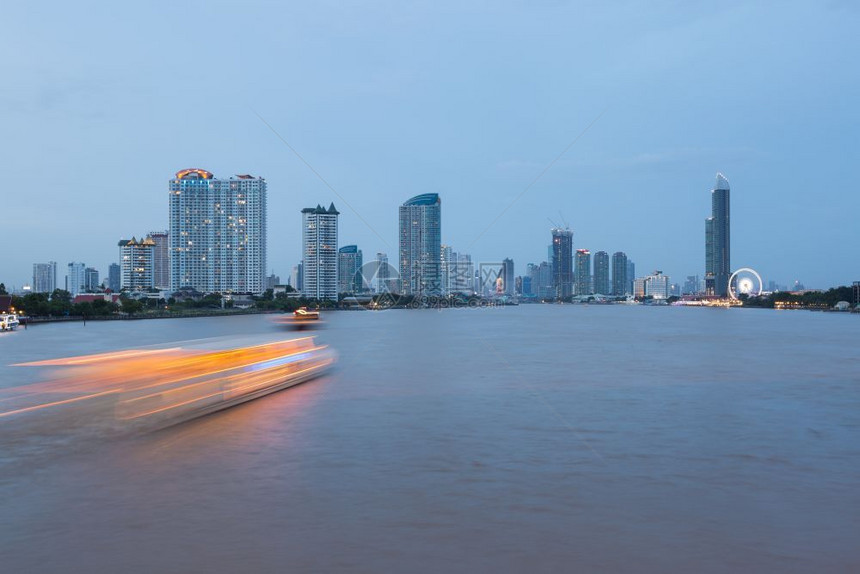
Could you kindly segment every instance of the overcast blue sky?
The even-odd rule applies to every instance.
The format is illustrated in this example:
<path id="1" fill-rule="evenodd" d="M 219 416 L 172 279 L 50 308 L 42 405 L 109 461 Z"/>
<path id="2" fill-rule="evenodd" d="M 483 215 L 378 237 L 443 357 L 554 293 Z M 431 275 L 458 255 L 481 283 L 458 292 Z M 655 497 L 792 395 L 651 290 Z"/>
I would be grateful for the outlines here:
<path id="1" fill-rule="evenodd" d="M 381 250 L 397 259 L 397 205 L 417 193 L 439 192 L 443 203 L 443 242 L 486 262 L 513 257 L 517 273 L 546 257 L 550 221 L 564 218 L 574 230 L 574 247 L 627 252 L 640 273 L 659 268 L 680 283 L 687 274 L 704 273 L 704 229 L 715 172 L 722 171 L 732 185 L 732 265 L 754 267 L 768 280 L 823 288 L 860 279 L 860 193 L 855 182 L 860 155 L 860 13 L 853 2 L 719 2 L 703 8 L 689 2 L 572 2 L 387 3 L 175 2 L 164 3 L 18 2 L 4 5 L 4 30 L 0 38 L 0 160 L 4 166 L 1 280 L 12 286 L 31 281 L 32 262 L 58 261 L 61 281 L 68 261 L 82 261 L 104 273 L 117 258 L 117 240 L 168 227 L 167 182 L 178 169 L 201 166 L 224 178 L 240 172 L 264 176 L 269 182 L 269 267 L 285 279 L 300 255 L 300 208 L 333 201 L 341 211 L 340 244 L 357 243 L 368 260 Z M 343 196 L 331 192 L 260 120 L 256 110 Z M 592 121 L 592 127 L 493 226 L 481 234 Z"/>

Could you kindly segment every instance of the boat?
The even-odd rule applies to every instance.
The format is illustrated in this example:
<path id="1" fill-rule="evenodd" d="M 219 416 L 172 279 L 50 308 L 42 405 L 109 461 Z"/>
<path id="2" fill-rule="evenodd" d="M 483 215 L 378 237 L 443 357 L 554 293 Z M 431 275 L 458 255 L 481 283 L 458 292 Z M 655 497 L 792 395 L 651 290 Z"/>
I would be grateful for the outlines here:
<path id="1" fill-rule="evenodd" d="M 303 321 L 312 321 L 320 319 L 320 314 L 318 310 L 310 310 L 306 307 L 300 307 L 294 311 L 293 316 L 294 320 Z"/>
<path id="2" fill-rule="evenodd" d="M 25 387 L 26 395 L 6 399 L 7 408 L 0 410 L 0 417 L 54 407 L 66 408 L 72 404 L 104 413 L 110 411 L 114 420 L 123 423 L 140 423 L 149 427 L 170 425 L 225 409 L 305 382 L 321 375 L 335 363 L 335 355 L 326 346 L 317 344 L 312 336 L 248 346 L 212 349 L 213 343 L 203 343 L 204 347 L 132 350 L 20 364 L 15 366 L 60 367 L 49 380 Z"/>
<path id="3" fill-rule="evenodd" d="M 5 313 L 0 315 L 0 331 L 15 330 L 19 325 L 19 320 L 17 316 L 13 313 Z"/>

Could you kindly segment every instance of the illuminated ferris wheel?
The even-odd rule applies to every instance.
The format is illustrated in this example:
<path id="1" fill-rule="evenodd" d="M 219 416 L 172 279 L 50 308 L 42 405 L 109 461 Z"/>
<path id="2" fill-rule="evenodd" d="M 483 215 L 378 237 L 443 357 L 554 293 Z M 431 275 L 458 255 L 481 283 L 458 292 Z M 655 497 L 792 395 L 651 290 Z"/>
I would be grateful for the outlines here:
<path id="1" fill-rule="evenodd" d="M 763 289 L 763 283 L 759 274 L 753 268 L 741 268 L 734 272 L 731 276 L 728 283 L 728 293 L 731 299 L 737 300 L 739 295 L 744 294 L 750 296 L 761 296 Z"/>

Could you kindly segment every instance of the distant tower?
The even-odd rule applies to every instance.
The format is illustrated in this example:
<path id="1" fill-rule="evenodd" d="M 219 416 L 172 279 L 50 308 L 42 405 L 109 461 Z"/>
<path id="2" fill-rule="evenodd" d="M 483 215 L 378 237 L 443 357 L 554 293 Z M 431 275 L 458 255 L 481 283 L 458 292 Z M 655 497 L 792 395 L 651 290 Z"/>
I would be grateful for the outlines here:
<path id="1" fill-rule="evenodd" d="M 595 293 L 605 295 L 610 294 L 610 259 L 608 253 L 604 251 L 598 251 L 594 256 L 594 281 L 593 288 Z"/>
<path id="2" fill-rule="evenodd" d="M 32 291 L 35 293 L 52 293 L 57 287 L 57 263 L 53 261 L 48 263 L 35 263 L 33 266 L 33 278 Z"/>
<path id="3" fill-rule="evenodd" d="M 318 299 L 338 300 L 338 212 L 333 203 L 327 209 L 319 205 L 315 208 L 306 208 L 302 210 L 303 224 L 303 270 L 302 293 L 307 297 Z"/>
<path id="4" fill-rule="evenodd" d="M 716 177 L 716 183 L 711 193 L 712 205 L 712 214 L 706 221 L 705 260 L 705 274 L 706 294 L 711 296 L 724 297 L 728 295 L 728 282 L 731 275 L 730 250 L 730 190 L 729 181 L 719 172 Z"/>
<path id="5" fill-rule="evenodd" d="M 121 266 L 115 263 L 109 264 L 108 279 L 108 288 L 114 293 L 118 293 L 121 289 Z"/>
<path id="6" fill-rule="evenodd" d="M 349 245 L 340 248 L 338 252 L 338 289 L 339 293 L 344 293 L 355 294 L 364 291 L 363 279 L 360 271 L 363 264 L 363 255 L 361 250 L 355 245 Z"/>
<path id="7" fill-rule="evenodd" d="M 634 294 L 634 282 L 636 278 L 635 267 L 635 263 L 631 260 L 627 258 L 627 283 L 625 284 L 626 294 Z"/>
<path id="8" fill-rule="evenodd" d="M 593 292 L 590 288 L 591 278 L 591 255 L 589 250 L 585 249 L 577 249 L 575 259 L 575 291 L 576 295 L 584 295 Z"/>
<path id="9" fill-rule="evenodd" d="M 612 295 L 617 296 L 623 296 L 627 294 L 628 290 L 627 286 L 629 282 L 627 275 L 627 257 L 625 253 L 620 251 L 613 254 L 612 259 Z"/>
<path id="10" fill-rule="evenodd" d="M 85 290 L 88 292 L 94 292 L 98 291 L 99 287 L 99 273 L 97 269 L 88 266 L 85 270 Z"/>
<path id="11" fill-rule="evenodd" d="M 170 290 L 170 262 L 169 258 L 170 248 L 168 231 L 155 231 L 150 233 L 146 236 L 154 242 L 153 255 L 153 284 L 156 289 L 165 290 Z"/>
<path id="12" fill-rule="evenodd" d="M 85 271 L 86 267 L 84 263 L 76 262 L 72 262 L 68 264 L 68 270 L 66 278 L 66 289 L 73 297 L 81 293 L 85 290 L 85 282 L 86 284 Z"/>
<path id="13" fill-rule="evenodd" d="M 401 293 L 409 295 L 438 295 L 442 293 L 441 263 L 441 201 L 438 194 L 428 193 L 411 198 L 399 207 L 399 242 Z"/>
<path id="14" fill-rule="evenodd" d="M 554 296 L 560 299 L 570 297 L 573 293 L 573 231 L 568 228 L 552 228 L 552 274 L 553 278 L 552 285 L 554 289 Z"/>
<path id="15" fill-rule="evenodd" d="M 512 259 L 507 258 L 502 261 L 502 268 L 500 271 L 499 276 L 503 281 L 503 291 L 505 295 L 511 296 L 515 295 L 515 287 L 516 287 L 514 275 L 514 263 Z"/>

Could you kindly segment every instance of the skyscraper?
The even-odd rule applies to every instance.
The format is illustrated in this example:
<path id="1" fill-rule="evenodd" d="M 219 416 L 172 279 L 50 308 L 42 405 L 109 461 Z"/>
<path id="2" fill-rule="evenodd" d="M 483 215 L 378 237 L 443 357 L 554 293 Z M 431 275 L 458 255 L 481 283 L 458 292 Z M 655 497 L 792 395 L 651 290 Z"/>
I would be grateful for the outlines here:
<path id="1" fill-rule="evenodd" d="M 575 292 L 577 296 L 588 294 L 593 292 L 590 287 L 591 281 L 591 255 L 589 250 L 585 249 L 577 249 L 575 259 Z"/>
<path id="2" fill-rule="evenodd" d="M 338 301 L 338 212 L 332 202 L 328 209 L 318 205 L 314 208 L 306 208 L 302 210 L 303 226 L 302 238 L 303 242 L 302 251 L 303 255 L 302 268 L 303 277 L 302 284 L 302 292 L 306 297 Z"/>
<path id="3" fill-rule="evenodd" d="M 728 282 L 731 274 L 730 251 L 730 189 L 729 182 L 721 173 L 717 173 L 715 185 L 711 193 L 712 207 L 712 216 L 706 219 L 705 260 L 705 272 L 706 294 L 719 297 L 725 297 L 728 292 Z"/>
<path id="4" fill-rule="evenodd" d="M 69 292 L 73 297 L 81 293 L 85 290 L 85 269 L 86 267 L 84 263 L 76 262 L 70 262 L 68 265 L 65 290 Z"/>
<path id="5" fill-rule="evenodd" d="M 430 193 L 415 196 L 399 207 L 399 238 L 400 274 L 403 294 L 416 295 L 438 295 L 442 292 L 441 269 L 441 201 L 438 194 Z"/>
<path id="6" fill-rule="evenodd" d="M 551 232 L 552 234 L 552 268 L 551 270 L 553 278 L 552 284 L 555 298 L 565 298 L 570 297 L 573 293 L 573 231 L 567 228 L 553 228 Z"/>
<path id="7" fill-rule="evenodd" d="M 33 279 L 32 290 L 36 293 L 52 293 L 57 287 L 57 263 L 53 261 L 46 263 L 35 263 L 33 266 Z"/>
<path id="8" fill-rule="evenodd" d="M 169 236 L 169 231 L 155 231 L 148 234 L 146 237 L 154 242 L 153 253 L 153 285 L 156 289 L 165 290 L 170 289 L 170 262 L 169 255 L 170 251 Z"/>
<path id="9" fill-rule="evenodd" d="M 118 244 L 120 250 L 121 288 L 131 290 L 147 290 L 153 288 L 153 257 L 155 244 L 153 240 L 149 238 L 138 240 L 132 236 L 132 240 L 121 240 Z"/>
<path id="10" fill-rule="evenodd" d="M 626 292 L 628 294 L 634 294 L 633 283 L 636 277 L 635 268 L 635 263 L 631 260 L 627 258 L 627 282 L 625 286 Z"/>
<path id="11" fill-rule="evenodd" d="M 612 295 L 617 296 L 622 296 L 628 293 L 628 285 L 629 281 L 627 275 L 627 255 L 623 252 L 615 252 L 612 258 Z"/>
<path id="12" fill-rule="evenodd" d="M 339 248 L 338 252 L 338 293 L 344 293 L 355 294 L 364 291 L 363 277 L 361 275 L 361 270 L 363 263 L 363 256 L 362 251 L 358 249 L 356 245 L 350 245 Z"/>
<path id="13" fill-rule="evenodd" d="M 597 251 L 594 256 L 593 285 L 593 291 L 598 294 L 607 295 L 611 293 L 610 288 L 610 259 L 608 253 L 604 251 Z"/>
<path id="14" fill-rule="evenodd" d="M 99 290 L 99 273 L 97 269 L 88 266 L 85 270 L 85 290 L 88 292 L 95 292 Z"/>
<path id="15" fill-rule="evenodd" d="M 512 259 L 507 258 L 502 261 L 502 268 L 499 274 L 503 281 L 503 286 L 504 294 L 508 296 L 514 296 L 515 294 L 514 263 Z"/>
<path id="16" fill-rule="evenodd" d="M 169 184 L 170 227 L 169 232 L 170 258 L 170 287 L 174 291 L 184 287 L 191 287 L 202 292 L 240 292 L 262 293 L 265 289 L 266 253 L 266 225 L 267 185 L 265 179 L 248 175 L 238 175 L 227 180 L 216 179 L 211 172 L 199 169 L 187 169 L 178 172 Z"/>
<path id="17" fill-rule="evenodd" d="M 108 279 L 108 287 L 112 292 L 117 293 L 121 290 L 121 266 L 115 263 L 109 264 Z"/>

